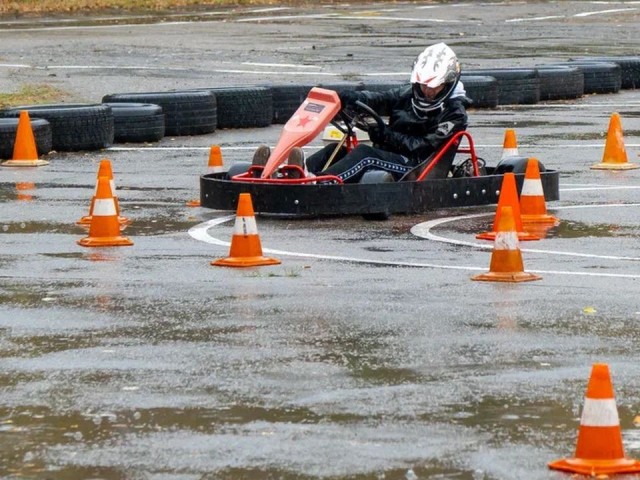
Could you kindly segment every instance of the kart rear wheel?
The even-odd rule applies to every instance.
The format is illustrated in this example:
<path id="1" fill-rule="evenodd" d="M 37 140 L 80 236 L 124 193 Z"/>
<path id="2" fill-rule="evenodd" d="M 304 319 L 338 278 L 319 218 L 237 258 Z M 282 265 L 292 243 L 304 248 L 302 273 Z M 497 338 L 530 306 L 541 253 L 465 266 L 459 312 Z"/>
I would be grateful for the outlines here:
<path id="1" fill-rule="evenodd" d="M 233 176 L 245 173 L 248 171 L 252 164 L 251 162 L 240 161 L 234 164 L 230 167 L 227 173 L 228 180 L 231 180 Z"/>
<path id="2" fill-rule="evenodd" d="M 390 183 L 395 181 L 393 175 L 388 172 L 380 170 L 370 170 L 365 172 L 359 182 L 359 183 L 363 184 L 386 183 Z M 376 221 L 381 221 L 388 220 L 391 215 L 389 211 L 366 213 L 361 215 L 365 220 Z"/>

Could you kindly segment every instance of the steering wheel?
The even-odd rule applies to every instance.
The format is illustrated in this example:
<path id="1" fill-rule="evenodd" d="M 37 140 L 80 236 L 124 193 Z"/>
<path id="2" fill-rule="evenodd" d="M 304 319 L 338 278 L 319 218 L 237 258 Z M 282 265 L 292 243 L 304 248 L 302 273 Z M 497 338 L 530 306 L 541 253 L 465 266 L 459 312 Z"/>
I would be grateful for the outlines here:
<path id="1" fill-rule="evenodd" d="M 349 123 L 358 128 L 367 132 L 373 127 L 377 127 L 382 130 L 386 127 L 386 126 L 383 120 L 377 112 L 363 102 L 356 101 L 354 105 L 356 108 L 351 111 L 351 109 L 343 109 L 343 114 L 349 118 Z"/>

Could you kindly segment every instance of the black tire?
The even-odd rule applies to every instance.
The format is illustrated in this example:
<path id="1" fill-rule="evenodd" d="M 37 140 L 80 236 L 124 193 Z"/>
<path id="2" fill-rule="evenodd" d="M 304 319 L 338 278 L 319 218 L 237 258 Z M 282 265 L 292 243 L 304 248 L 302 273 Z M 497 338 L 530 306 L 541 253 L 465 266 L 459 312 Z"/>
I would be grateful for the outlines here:
<path id="1" fill-rule="evenodd" d="M 487 69 L 469 70 L 465 71 L 466 75 L 477 75 L 494 77 L 498 83 L 498 105 L 521 104 L 536 104 L 540 99 L 540 81 L 538 73 L 535 68 L 504 68 L 502 69 Z"/>
<path id="2" fill-rule="evenodd" d="M 227 179 L 231 180 L 230 179 L 236 175 L 242 174 L 247 172 L 252 165 L 251 162 L 240 161 L 235 163 L 231 166 L 227 172 Z"/>
<path id="3" fill-rule="evenodd" d="M 578 67 L 568 66 L 548 66 L 542 65 L 537 67 L 540 79 L 540 100 L 550 100 L 573 99 L 581 97 L 584 93 L 584 74 Z"/>
<path id="4" fill-rule="evenodd" d="M 223 129 L 228 128 L 245 128 L 266 127 L 271 125 L 273 117 L 273 106 L 272 93 L 270 88 L 262 86 L 253 86 L 251 87 L 216 88 L 201 89 L 212 92 L 216 96 L 217 110 L 217 128 Z"/>
<path id="5" fill-rule="evenodd" d="M 522 174 L 526 173 L 526 168 L 529 157 L 517 156 L 506 157 L 497 164 L 493 173 L 497 175 L 507 173 Z M 546 169 L 542 163 L 538 161 L 539 170 L 541 173 L 546 171 Z"/>
<path id="6" fill-rule="evenodd" d="M 498 82 L 495 77 L 476 75 L 461 75 L 461 81 L 466 91 L 466 95 L 472 102 L 471 108 L 496 108 L 498 104 Z"/>
<path id="7" fill-rule="evenodd" d="M 165 133 L 165 119 L 162 109 L 159 105 L 135 103 L 115 103 L 104 103 L 111 107 L 114 119 L 114 141 L 119 143 L 134 142 L 156 142 L 162 139 Z"/>
<path id="8" fill-rule="evenodd" d="M 215 94 L 207 90 L 197 91 L 185 91 L 153 92 L 110 94 L 102 98 L 102 103 L 142 103 L 160 105 L 165 117 L 165 136 L 185 136 L 205 134 L 214 132 L 217 126 L 217 107 Z"/>
<path id="9" fill-rule="evenodd" d="M 582 72 L 584 77 L 584 94 L 601 94 L 618 93 L 621 88 L 622 80 L 621 73 L 621 69 L 618 64 L 609 62 L 593 62 L 571 61 L 569 62 L 561 62 L 550 64 L 551 65 L 571 66 L 579 68 Z"/>
<path id="10" fill-rule="evenodd" d="M 364 184 L 368 184 L 391 183 L 395 181 L 393 175 L 389 172 L 374 169 L 366 171 L 360 179 L 359 183 Z M 365 220 L 374 221 L 384 221 L 389 219 L 391 215 L 389 211 L 384 211 L 380 212 L 374 212 L 363 214 L 362 216 Z"/>
<path id="11" fill-rule="evenodd" d="M 31 118 L 41 118 L 46 120 L 50 123 L 52 132 L 52 149 L 58 151 L 68 151 L 97 150 L 109 147 L 114 142 L 114 121 L 111 108 L 107 105 L 95 104 L 51 104 L 49 105 L 35 105 L 14 107 L 0 111 L 0 117 L 19 117 L 20 111 L 27 110 Z"/>
<path id="12" fill-rule="evenodd" d="M 17 118 L 0 118 L 0 159 L 12 159 L 19 119 Z M 50 152 L 52 148 L 52 132 L 50 123 L 46 120 L 42 119 L 30 119 L 31 126 L 34 136 L 38 155 L 44 155 Z"/>
<path id="13" fill-rule="evenodd" d="M 597 56 L 595 57 L 582 57 L 572 58 L 571 61 L 584 62 L 606 62 L 615 63 L 619 65 L 621 69 L 621 89 L 633 89 L 640 88 L 640 56 Z"/>
<path id="14" fill-rule="evenodd" d="M 313 85 L 269 85 L 272 93 L 273 113 L 272 123 L 277 124 L 285 124 L 306 98 Z"/>

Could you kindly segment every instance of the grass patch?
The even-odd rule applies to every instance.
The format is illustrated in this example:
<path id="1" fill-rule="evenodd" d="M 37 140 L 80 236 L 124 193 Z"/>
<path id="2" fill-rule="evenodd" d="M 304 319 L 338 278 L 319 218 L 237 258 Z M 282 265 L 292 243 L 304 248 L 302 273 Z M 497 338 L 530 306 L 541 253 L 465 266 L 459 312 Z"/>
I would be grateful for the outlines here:
<path id="1" fill-rule="evenodd" d="M 4 108 L 21 105 L 52 103 L 59 102 L 69 95 L 65 92 L 49 85 L 41 84 L 30 84 L 22 86 L 16 93 L 0 93 L 0 108 Z"/>
<path id="2" fill-rule="evenodd" d="M 308 3 L 309 0 L 207 0 L 0 0 L 0 14 L 22 14 L 67 13 L 87 11 L 113 10 L 134 11 L 153 10 L 157 11 L 188 7 L 202 7 L 207 6 L 211 7 L 253 5 L 276 5 L 286 4 L 291 5 Z"/>

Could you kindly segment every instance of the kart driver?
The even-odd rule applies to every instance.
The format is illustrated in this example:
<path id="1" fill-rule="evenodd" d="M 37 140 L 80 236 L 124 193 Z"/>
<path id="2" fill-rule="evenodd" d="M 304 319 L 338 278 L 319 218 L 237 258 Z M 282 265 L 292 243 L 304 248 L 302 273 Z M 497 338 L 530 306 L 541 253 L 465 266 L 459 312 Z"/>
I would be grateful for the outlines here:
<path id="1" fill-rule="evenodd" d="M 351 106 L 357 101 L 364 103 L 377 112 L 390 112 L 388 126 L 382 128 L 377 125 L 369 128 L 368 132 L 373 146 L 360 143 L 349 154 L 344 146 L 336 155 L 332 163 L 326 170 L 324 167 L 336 148 L 336 143 L 330 144 L 307 158 L 303 165 L 312 174 L 336 175 L 346 182 L 357 182 L 368 168 L 389 171 L 397 180 L 410 170 L 424 162 L 457 132 L 465 129 L 467 125 L 467 116 L 465 107 L 470 101 L 465 95 L 464 89 L 460 81 L 460 66 L 454 51 L 443 42 L 428 47 L 418 56 L 413 66 L 409 85 L 381 92 L 365 91 L 344 91 L 339 94 L 343 109 Z M 303 151 L 297 148 L 294 156 L 300 157 Z"/>

